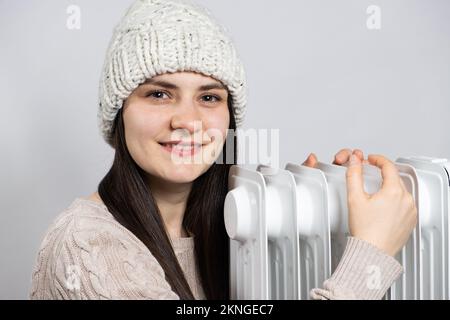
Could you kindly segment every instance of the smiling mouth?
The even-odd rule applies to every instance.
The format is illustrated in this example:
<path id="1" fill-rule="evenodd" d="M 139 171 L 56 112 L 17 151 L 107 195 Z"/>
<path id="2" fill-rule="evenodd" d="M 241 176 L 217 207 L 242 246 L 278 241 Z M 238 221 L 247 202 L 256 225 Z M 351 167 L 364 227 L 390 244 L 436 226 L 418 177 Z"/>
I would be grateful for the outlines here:
<path id="1" fill-rule="evenodd" d="M 189 144 L 181 143 L 159 143 L 165 151 L 166 151 L 172 154 L 175 154 L 181 157 L 192 156 L 196 154 L 202 148 L 202 144 L 193 143 Z"/>

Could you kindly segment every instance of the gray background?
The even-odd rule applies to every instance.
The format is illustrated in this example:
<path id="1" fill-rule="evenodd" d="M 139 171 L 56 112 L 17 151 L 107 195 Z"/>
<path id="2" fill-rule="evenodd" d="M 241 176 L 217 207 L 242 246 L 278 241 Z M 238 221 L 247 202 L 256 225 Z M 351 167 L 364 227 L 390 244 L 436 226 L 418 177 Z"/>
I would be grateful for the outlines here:
<path id="1" fill-rule="evenodd" d="M 450 158 L 450 138 L 447 123 L 450 118 L 450 1 L 409 0 L 381 1 L 349 0 L 297 1 L 289 0 L 266 1 L 256 0 L 234 1 L 197 0 L 207 6 L 232 35 L 247 71 L 249 90 L 247 118 L 244 128 L 280 128 L 280 165 L 290 162 L 302 162 L 310 152 L 315 152 L 323 162 L 330 162 L 335 152 L 344 147 L 360 148 L 367 153 L 381 153 L 393 159 L 400 156 L 419 155 Z M 132 1 L 126 0 L 20 0 L 0 0 L 0 92 L 1 96 L 0 137 L 1 162 L 0 171 L 0 299 L 27 299 L 31 272 L 38 247 L 46 229 L 53 219 L 78 196 L 85 196 L 93 192 L 112 162 L 113 152 L 99 136 L 96 125 L 97 90 L 100 70 L 113 27 Z M 382 30 L 371 31 L 366 28 L 366 8 L 372 4 L 380 6 L 382 15 Z M 76 3 L 81 9 L 81 30 L 66 29 L 67 6 Z"/>

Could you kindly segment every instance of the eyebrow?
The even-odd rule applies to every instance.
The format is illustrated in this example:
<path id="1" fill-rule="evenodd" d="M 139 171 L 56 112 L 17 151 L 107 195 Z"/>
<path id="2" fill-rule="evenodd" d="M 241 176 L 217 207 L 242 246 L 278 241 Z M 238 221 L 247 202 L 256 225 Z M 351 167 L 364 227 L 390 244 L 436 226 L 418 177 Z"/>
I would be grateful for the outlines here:
<path id="1" fill-rule="evenodd" d="M 172 83 L 160 80 L 150 79 L 149 79 L 144 82 L 144 84 L 151 84 L 163 87 L 167 89 L 172 89 L 176 90 L 180 89 L 178 86 Z M 215 82 L 217 83 L 212 83 L 200 86 L 198 89 L 200 91 L 205 91 L 215 89 L 220 89 L 227 90 L 225 86 L 223 84 L 219 83 Z"/>

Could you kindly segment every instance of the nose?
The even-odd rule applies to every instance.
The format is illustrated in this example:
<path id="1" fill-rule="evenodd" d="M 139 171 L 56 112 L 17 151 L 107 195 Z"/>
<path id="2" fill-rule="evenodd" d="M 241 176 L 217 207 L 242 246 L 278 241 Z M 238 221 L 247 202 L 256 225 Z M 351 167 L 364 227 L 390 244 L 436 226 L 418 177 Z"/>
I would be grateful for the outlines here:
<path id="1" fill-rule="evenodd" d="M 172 129 L 176 130 L 178 129 L 187 130 L 191 134 L 195 133 L 196 131 L 200 131 L 203 125 L 202 123 L 202 119 L 201 115 L 194 102 L 181 102 L 177 109 L 172 117 L 171 122 Z"/>

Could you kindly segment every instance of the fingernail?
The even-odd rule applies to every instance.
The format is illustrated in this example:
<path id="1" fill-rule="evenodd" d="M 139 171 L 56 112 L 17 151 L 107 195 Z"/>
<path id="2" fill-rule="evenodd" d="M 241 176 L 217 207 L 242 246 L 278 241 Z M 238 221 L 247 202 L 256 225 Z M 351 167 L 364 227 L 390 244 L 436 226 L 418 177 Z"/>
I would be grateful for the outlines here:
<path id="1" fill-rule="evenodd" d="M 350 162 L 349 160 L 350 165 L 356 165 L 358 162 L 357 156 L 354 154 L 352 154 L 350 158 Z"/>

